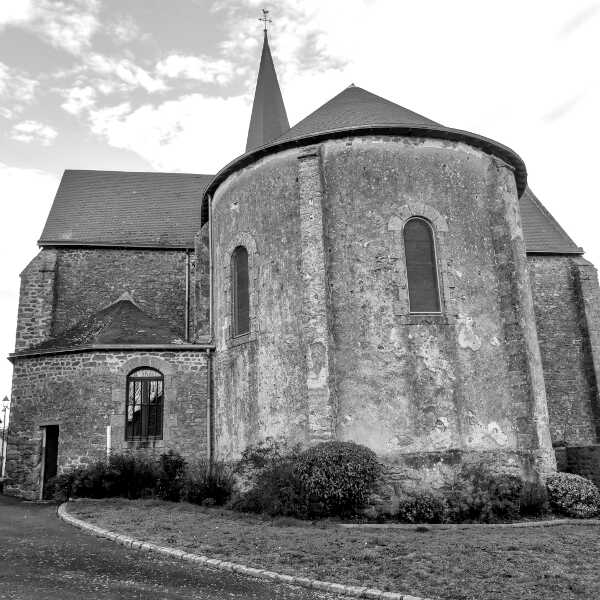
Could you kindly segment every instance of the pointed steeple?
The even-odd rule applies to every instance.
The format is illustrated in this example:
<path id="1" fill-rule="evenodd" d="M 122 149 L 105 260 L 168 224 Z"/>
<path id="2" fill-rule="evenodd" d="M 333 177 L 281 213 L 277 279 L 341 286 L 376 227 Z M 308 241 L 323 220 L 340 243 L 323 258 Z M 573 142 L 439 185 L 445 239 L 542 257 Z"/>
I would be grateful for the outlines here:
<path id="1" fill-rule="evenodd" d="M 246 152 L 253 150 L 270 142 L 279 137 L 289 129 L 289 124 L 271 53 L 268 42 L 267 32 L 265 27 L 263 46 L 248 134 Z"/>

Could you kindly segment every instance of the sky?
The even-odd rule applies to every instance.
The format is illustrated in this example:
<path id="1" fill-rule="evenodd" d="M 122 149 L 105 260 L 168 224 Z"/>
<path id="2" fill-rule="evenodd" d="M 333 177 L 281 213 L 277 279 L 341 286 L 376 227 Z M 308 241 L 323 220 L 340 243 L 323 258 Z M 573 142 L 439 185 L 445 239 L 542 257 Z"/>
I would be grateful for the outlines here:
<path id="1" fill-rule="evenodd" d="M 3 358 L 13 351 L 19 288 L 19 274 L 38 251 L 37 243 L 64 168 L 214 173 L 244 150 L 262 38 L 261 8 L 270 9 L 270 43 L 291 125 L 353 83 L 449 127 L 471 131 L 494 139 L 514 149 L 526 162 L 531 188 L 593 263 L 600 265 L 600 237 L 596 232 L 599 213 L 597 175 L 600 92 L 600 2 L 585 0 L 506 0 L 499 2 L 472 0 L 282 0 L 272 3 L 247 0 L 0 0 L 0 342 L 0 399 L 10 395 L 11 364 Z"/>

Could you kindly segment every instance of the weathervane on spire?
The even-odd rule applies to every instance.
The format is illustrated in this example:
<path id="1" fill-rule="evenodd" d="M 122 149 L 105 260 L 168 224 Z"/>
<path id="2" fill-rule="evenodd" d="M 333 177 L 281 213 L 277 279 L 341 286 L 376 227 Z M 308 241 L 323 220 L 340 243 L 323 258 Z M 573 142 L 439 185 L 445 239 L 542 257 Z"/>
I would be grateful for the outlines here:
<path id="1" fill-rule="evenodd" d="M 264 26 L 264 31 L 266 34 L 268 26 L 267 24 L 273 22 L 268 18 L 269 10 L 263 8 L 262 10 L 263 16 L 258 19 L 259 21 L 263 22 Z"/>

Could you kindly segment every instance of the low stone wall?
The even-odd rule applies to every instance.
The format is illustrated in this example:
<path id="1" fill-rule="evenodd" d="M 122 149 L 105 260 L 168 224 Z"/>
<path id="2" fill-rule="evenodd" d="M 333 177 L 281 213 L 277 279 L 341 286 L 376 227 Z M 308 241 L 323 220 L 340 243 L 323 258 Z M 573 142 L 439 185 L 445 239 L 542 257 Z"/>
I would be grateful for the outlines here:
<path id="1" fill-rule="evenodd" d="M 579 446 L 569 446 L 565 448 L 566 460 L 566 471 L 572 473 L 578 474 L 591 480 L 600 488 L 600 443 L 595 445 Z"/>

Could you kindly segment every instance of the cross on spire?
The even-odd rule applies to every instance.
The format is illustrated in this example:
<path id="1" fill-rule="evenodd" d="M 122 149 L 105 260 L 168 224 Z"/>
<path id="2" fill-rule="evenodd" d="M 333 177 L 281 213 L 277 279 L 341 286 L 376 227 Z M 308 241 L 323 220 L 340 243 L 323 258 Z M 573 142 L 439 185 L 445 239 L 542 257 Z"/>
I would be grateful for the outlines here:
<path id="1" fill-rule="evenodd" d="M 258 19 L 259 21 L 263 22 L 264 26 L 264 31 L 266 34 L 268 26 L 267 23 L 272 23 L 271 19 L 268 18 L 269 10 L 263 8 L 262 10 L 263 16 Z"/>

